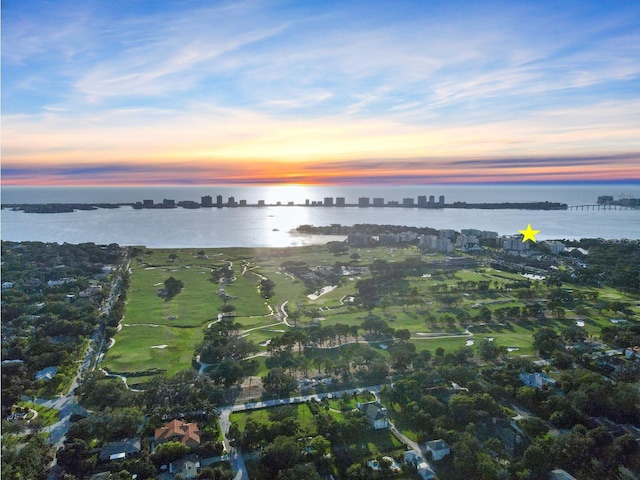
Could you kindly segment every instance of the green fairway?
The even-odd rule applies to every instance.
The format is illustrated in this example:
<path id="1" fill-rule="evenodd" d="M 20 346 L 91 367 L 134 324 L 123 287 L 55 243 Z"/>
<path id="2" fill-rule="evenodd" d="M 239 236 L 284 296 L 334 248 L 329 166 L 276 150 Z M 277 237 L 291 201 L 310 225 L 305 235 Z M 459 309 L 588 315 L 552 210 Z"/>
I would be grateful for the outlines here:
<path id="1" fill-rule="evenodd" d="M 137 325 L 125 327 L 116 337 L 116 344 L 108 351 L 103 364 L 107 370 L 117 372 L 138 372 L 157 369 L 166 370 L 167 374 L 172 375 L 181 370 L 191 368 L 194 347 L 197 343 L 202 341 L 203 335 L 202 328 L 180 328 L 161 326 Z"/>
<path id="2" fill-rule="evenodd" d="M 640 313 L 640 301 L 609 287 L 600 288 L 566 285 L 562 288 L 574 293 L 575 303 L 556 318 L 555 312 L 547 311 L 544 318 L 517 318 L 533 302 L 545 304 L 552 288 L 541 281 L 528 280 L 521 275 L 484 267 L 472 269 L 433 269 L 433 273 L 400 277 L 380 283 L 376 302 L 365 310 L 359 302 L 358 280 L 371 278 L 365 269 L 355 276 L 343 275 L 339 269 L 326 278 L 321 274 L 336 265 L 349 269 L 366 266 L 378 258 L 390 264 L 407 260 L 424 262 L 429 272 L 429 262 L 444 262 L 441 255 L 422 254 L 415 247 L 351 249 L 349 253 L 333 254 L 327 246 L 315 245 L 285 249 L 247 248 L 148 250 L 138 256 L 131 267 L 131 277 L 122 329 L 115 336 L 116 343 L 106 354 L 104 365 L 110 371 L 139 374 L 135 377 L 145 382 L 154 371 L 163 370 L 171 375 L 182 369 L 191 369 L 195 349 L 202 340 L 207 326 L 218 319 L 224 305 L 233 305 L 234 322 L 240 325 L 240 335 L 257 344 L 258 352 L 267 353 L 269 341 L 289 330 L 289 324 L 305 327 L 315 324 L 324 327 L 341 324 L 359 328 L 360 342 L 364 344 L 362 325 L 366 319 L 382 320 L 394 330 L 407 329 L 418 351 L 443 349 L 450 353 L 463 346 L 476 353 L 481 342 L 491 337 L 497 346 L 508 348 L 511 355 L 535 355 L 532 334 L 538 326 L 548 325 L 559 331 L 583 321 L 587 335 L 597 336 L 616 314 L 602 309 L 600 302 L 614 300 L 628 303 L 633 311 Z M 158 293 L 170 276 L 184 283 L 183 290 L 169 300 Z M 265 278 L 275 283 L 270 299 L 263 298 L 259 285 Z M 300 276 L 294 276 L 285 269 L 293 262 L 307 270 Z M 333 287 L 319 296 L 309 299 L 309 293 L 324 287 Z M 370 345 L 387 358 L 388 353 L 375 341 Z M 305 275 L 312 275 L 320 271 L 314 283 L 306 284 Z M 261 374 L 266 372 L 265 357 L 259 357 Z M 286 313 L 299 317 L 286 319 L 281 313 L 283 305 Z M 471 336 L 460 335 L 466 328 L 470 328 Z M 336 350 L 327 350 L 327 356 L 338 354 Z"/>

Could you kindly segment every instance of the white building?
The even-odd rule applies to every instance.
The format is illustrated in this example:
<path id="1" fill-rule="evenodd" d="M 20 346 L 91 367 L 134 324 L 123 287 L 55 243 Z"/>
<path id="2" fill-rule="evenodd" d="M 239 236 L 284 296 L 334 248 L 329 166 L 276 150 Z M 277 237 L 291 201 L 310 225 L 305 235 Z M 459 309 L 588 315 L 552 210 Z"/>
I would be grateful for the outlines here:
<path id="1" fill-rule="evenodd" d="M 347 239 L 347 243 L 352 246 L 365 247 L 371 245 L 373 240 L 371 236 L 359 232 L 357 233 L 349 234 Z"/>
<path id="2" fill-rule="evenodd" d="M 428 249 L 434 249 L 436 248 L 436 244 L 437 238 L 435 235 L 422 235 L 419 240 L 419 243 L 421 247 Z"/>
<path id="3" fill-rule="evenodd" d="M 510 251 L 524 251 L 529 250 L 529 242 L 522 242 L 522 236 L 512 236 L 510 237 L 504 237 L 502 240 L 502 246 L 503 250 Z"/>
<path id="4" fill-rule="evenodd" d="M 449 238 L 438 238 L 436 241 L 436 250 L 440 252 L 447 253 L 448 253 L 452 252 L 454 247 Z"/>
<path id="5" fill-rule="evenodd" d="M 556 381 L 544 373 L 527 373 L 523 372 L 518 376 L 525 386 L 534 387 L 540 389 L 545 385 L 555 386 Z"/>
<path id="6" fill-rule="evenodd" d="M 455 237 L 456 233 L 456 231 L 451 229 L 444 229 L 439 231 L 438 237 L 442 239 L 450 239 Z"/>
<path id="7" fill-rule="evenodd" d="M 435 472 L 426 460 L 420 455 L 416 452 L 412 450 L 404 452 L 404 458 L 406 463 L 412 464 L 416 467 L 421 478 L 425 480 L 430 480 L 435 478 Z"/>
<path id="8" fill-rule="evenodd" d="M 547 241 L 543 243 L 550 249 L 551 253 L 556 255 L 560 253 L 565 251 L 565 245 L 562 243 L 558 241 Z"/>
<path id="9" fill-rule="evenodd" d="M 450 453 L 450 446 L 442 439 L 434 440 L 426 443 L 426 450 L 431 452 L 433 460 L 437 461 L 440 460 Z"/>

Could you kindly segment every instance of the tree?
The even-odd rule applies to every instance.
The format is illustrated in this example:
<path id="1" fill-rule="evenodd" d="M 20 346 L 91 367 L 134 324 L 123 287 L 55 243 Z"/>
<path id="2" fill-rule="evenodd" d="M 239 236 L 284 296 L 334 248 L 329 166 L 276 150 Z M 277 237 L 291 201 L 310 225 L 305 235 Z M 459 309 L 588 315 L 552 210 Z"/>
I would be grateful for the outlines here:
<path id="1" fill-rule="evenodd" d="M 405 342 L 410 340 L 411 335 L 409 330 L 407 329 L 399 329 L 395 331 L 395 337 L 399 340 Z"/>
<path id="2" fill-rule="evenodd" d="M 541 354 L 549 354 L 559 347 L 559 336 L 552 328 L 544 327 L 537 330 L 533 335 L 534 339 L 534 346 L 539 350 Z"/>
<path id="3" fill-rule="evenodd" d="M 260 291 L 262 295 L 265 299 L 268 299 L 272 297 L 274 293 L 275 283 L 271 280 L 267 279 L 263 279 L 260 283 Z"/>
<path id="4" fill-rule="evenodd" d="M 282 475 L 282 480 L 321 480 L 322 478 L 318 473 L 314 466 L 310 464 L 301 464 L 289 469 L 284 471 Z"/>
<path id="5" fill-rule="evenodd" d="M 277 436 L 272 443 L 265 448 L 262 457 L 261 464 L 271 473 L 273 478 L 279 472 L 293 467 L 300 461 L 301 455 L 301 450 L 295 438 L 284 436 Z"/>
<path id="6" fill-rule="evenodd" d="M 172 275 L 171 277 L 165 280 L 164 282 L 166 293 L 166 298 L 171 299 L 181 291 L 184 286 L 183 282 L 174 278 Z"/>
<path id="7" fill-rule="evenodd" d="M 157 464 L 161 464 L 174 461 L 184 456 L 189 453 L 190 449 L 187 445 L 185 445 L 178 441 L 170 441 L 161 444 L 156 448 L 152 455 L 153 461 Z"/>
<path id="8" fill-rule="evenodd" d="M 269 395 L 280 397 L 284 397 L 297 388 L 297 382 L 295 378 L 287 373 L 281 368 L 272 368 L 266 376 L 262 378 L 265 392 Z"/>
<path id="9" fill-rule="evenodd" d="M 331 444 L 328 440 L 321 436 L 316 436 L 310 441 L 309 446 L 312 450 L 317 456 L 321 456 L 325 455 L 329 453 L 331 449 Z"/>
<path id="10" fill-rule="evenodd" d="M 83 478 L 91 473 L 97 461 L 97 454 L 92 454 L 92 450 L 84 440 L 80 439 L 75 439 L 65 444 L 63 448 L 57 452 L 57 458 L 58 464 L 64 468 L 68 472 Z"/>

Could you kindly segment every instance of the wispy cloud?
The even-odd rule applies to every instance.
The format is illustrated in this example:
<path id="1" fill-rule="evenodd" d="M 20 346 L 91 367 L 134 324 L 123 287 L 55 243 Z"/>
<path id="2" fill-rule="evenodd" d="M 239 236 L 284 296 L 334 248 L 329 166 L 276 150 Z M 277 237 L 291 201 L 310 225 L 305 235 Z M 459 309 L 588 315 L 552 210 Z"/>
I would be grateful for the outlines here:
<path id="1" fill-rule="evenodd" d="M 640 177 L 635 155 L 640 149 L 640 42 L 639 7 L 632 5 L 602 8 L 592 5 L 504 4 L 498 9 L 481 1 L 461 10 L 448 2 L 408 2 L 402 10 L 394 5 L 329 2 L 321 9 L 314 4 L 212 3 L 197 0 L 181 2 L 34 2 L 28 9 L 20 3 L 11 4 L 3 17 L 3 147 L 4 182 L 42 178 L 87 179 L 86 167 L 103 181 L 120 182 L 129 163 L 150 179 L 177 178 L 173 169 L 178 163 L 196 176 L 220 166 L 228 182 L 247 179 L 258 165 L 255 181 L 318 171 L 317 165 L 330 165 L 337 173 L 326 172 L 326 178 L 357 178 L 360 164 L 362 179 L 390 176 L 425 180 L 433 170 L 442 178 L 488 179 L 496 177 L 563 178 L 569 173 L 583 176 Z M 389 158 L 392 164 L 370 166 L 371 159 Z M 65 164 L 59 175 L 50 169 Z"/>

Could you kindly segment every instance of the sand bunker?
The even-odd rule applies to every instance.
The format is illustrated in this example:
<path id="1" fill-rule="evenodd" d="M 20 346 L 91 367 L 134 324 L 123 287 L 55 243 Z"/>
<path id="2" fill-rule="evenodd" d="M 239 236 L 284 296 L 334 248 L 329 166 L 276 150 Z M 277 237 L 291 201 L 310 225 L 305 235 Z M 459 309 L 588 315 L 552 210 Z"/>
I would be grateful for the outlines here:
<path id="1" fill-rule="evenodd" d="M 306 296 L 311 300 L 315 300 L 319 298 L 321 296 L 334 290 L 339 287 L 336 285 L 332 285 L 334 286 L 326 286 L 324 287 L 320 290 Z"/>

